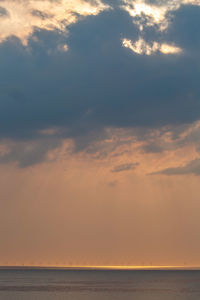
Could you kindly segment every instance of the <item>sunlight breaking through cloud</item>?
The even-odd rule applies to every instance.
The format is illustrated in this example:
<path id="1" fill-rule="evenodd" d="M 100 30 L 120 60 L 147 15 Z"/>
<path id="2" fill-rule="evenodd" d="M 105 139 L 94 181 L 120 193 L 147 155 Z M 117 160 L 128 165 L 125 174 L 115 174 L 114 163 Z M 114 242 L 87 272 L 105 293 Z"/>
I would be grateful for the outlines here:
<path id="1" fill-rule="evenodd" d="M 170 17 L 169 13 L 173 11 L 177 10 L 183 5 L 195 5 L 200 6 L 200 0 L 178 0 L 154 1 L 154 4 L 148 3 L 147 4 L 145 0 L 123 0 L 122 8 L 128 12 L 133 18 L 133 23 L 139 26 L 140 31 L 143 31 L 144 27 L 145 26 L 149 27 L 152 26 L 157 25 L 160 31 L 167 29 L 170 23 Z"/>
<path id="2" fill-rule="evenodd" d="M 6 1 L 1 1 L 1 10 L 5 12 L 3 16 L 0 20 L 1 26 L 0 38 L 0 42 L 11 36 L 15 36 L 18 38 L 26 45 L 28 39 L 37 27 L 39 29 L 52 30 L 58 30 L 62 32 L 66 32 L 66 26 L 71 24 L 77 22 L 80 17 L 91 15 L 95 15 L 99 14 L 103 10 L 108 9 L 108 5 L 103 4 L 100 0 L 91 1 L 89 2 L 85 0 L 63 0 L 59 1 L 41 0 L 22 0 L 18 1 L 12 0 L 8 0 Z"/>
<path id="3" fill-rule="evenodd" d="M 160 52 L 163 54 L 178 54 L 182 52 L 182 50 L 178 47 L 172 45 L 166 44 L 165 43 L 161 44 L 157 42 L 154 41 L 152 44 L 148 44 L 144 39 L 140 38 L 139 40 L 134 43 L 131 40 L 127 39 L 123 39 L 122 44 L 125 48 L 128 48 L 137 54 L 144 55 L 152 55 L 153 53 Z"/>

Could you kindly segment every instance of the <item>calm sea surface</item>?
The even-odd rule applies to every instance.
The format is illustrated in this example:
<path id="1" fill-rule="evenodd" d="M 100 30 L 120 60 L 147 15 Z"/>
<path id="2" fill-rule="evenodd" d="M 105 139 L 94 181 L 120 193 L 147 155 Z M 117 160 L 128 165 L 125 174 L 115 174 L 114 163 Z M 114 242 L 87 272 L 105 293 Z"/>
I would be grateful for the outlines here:
<path id="1" fill-rule="evenodd" d="M 200 271 L 98 271 L 44 270 L 21 270 L 0 270 L 0 299 L 5 300 L 22 300 L 27 299 L 42 300 L 51 299 L 60 300 L 66 299 L 73 300 L 127 300 L 127 299 L 142 300 L 200 300 Z"/>

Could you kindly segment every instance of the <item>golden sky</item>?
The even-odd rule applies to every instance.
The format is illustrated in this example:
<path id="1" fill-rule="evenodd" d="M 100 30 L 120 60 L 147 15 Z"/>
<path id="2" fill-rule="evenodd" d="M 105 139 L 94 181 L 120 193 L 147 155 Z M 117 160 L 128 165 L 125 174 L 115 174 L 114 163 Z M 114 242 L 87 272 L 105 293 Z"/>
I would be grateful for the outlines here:
<path id="1" fill-rule="evenodd" d="M 195 150 L 188 148 L 169 151 L 163 154 L 146 154 L 139 149 L 135 149 L 136 144 L 114 146 L 114 150 L 99 158 L 86 153 L 70 154 L 70 142 L 65 142 L 62 147 L 49 153 L 49 161 L 37 165 L 19 169 L 16 165 L 10 164 L 2 165 L 0 173 L 1 209 L 0 216 L 3 226 L 0 231 L 1 243 L 1 264 L 10 264 L 77 265 L 180 265 L 196 266 L 200 264 L 199 257 L 200 243 L 199 238 L 199 177 L 192 175 L 182 176 L 152 175 L 148 174 L 170 166 L 182 165 L 195 156 Z"/>
<path id="2" fill-rule="evenodd" d="M 0 77 L 0 265 L 91 266 L 177 266 L 200 267 L 199 210 L 200 147 L 199 40 L 196 28 L 200 26 L 200 0 L 151 1 L 139 0 L 96 0 L 92 1 L 74 0 L 6 0 L 0 2 L 0 61 L 2 70 Z"/>

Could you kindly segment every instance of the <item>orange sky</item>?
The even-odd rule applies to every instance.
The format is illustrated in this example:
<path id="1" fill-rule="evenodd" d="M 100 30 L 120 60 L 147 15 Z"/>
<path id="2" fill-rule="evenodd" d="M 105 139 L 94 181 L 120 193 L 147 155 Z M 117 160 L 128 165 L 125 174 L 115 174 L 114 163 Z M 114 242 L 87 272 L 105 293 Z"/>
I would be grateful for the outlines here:
<path id="1" fill-rule="evenodd" d="M 200 0 L 172 0 L 161 1 L 127 0 L 115 1 L 107 0 L 62 0 L 58 1 L 44 0 L 0 0 L 0 59 L 2 71 L 0 77 L 0 265 L 93 266 L 200 266 L 199 212 L 200 208 L 199 194 L 200 158 L 199 49 L 200 42 L 197 30 L 199 26 Z"/>
<path id="2" fill-rule="evenodd" d="M 68 144 L 56 150 L 56 160 L 54 160 L 25 168 L 19 168 L 13 164 L 2 165 L 0 172 L 0 196 L 3 207 L 0 212 L 0 219 L 4 226 L 0 228 L 1 250 L 1 264 L 85 265 L 183 265 L 200 266 L 199 253 L 200 248 L 199 231 L 200 222 L 199 217 L 199 178 L 192 175 L 184 176 L 147 175 L 148 171 L 152 172 L 157 164 L 165 169 L 166 160 L 168 155 L 168 165 L 173 164 L 176 157 L 175 152 L 170 154 L 156 155 L 145 154 L 138 150 L 130 151 L 132 146 L 125 146 L 126 150 L 123 155 L 115 156 L 111 153 L 100 159 L 91 158 L 89 154 L 80 153 L 76 154 L 69 153 L 64 155 L 63 150 Z M 132 161 L 141 164 L 134 169 L 113 172 L 115 166 Z M 51 152 L 48 157 L 54 157 L 55 153 Z M 187 155 L 194 155 L 192 151 Z"/>

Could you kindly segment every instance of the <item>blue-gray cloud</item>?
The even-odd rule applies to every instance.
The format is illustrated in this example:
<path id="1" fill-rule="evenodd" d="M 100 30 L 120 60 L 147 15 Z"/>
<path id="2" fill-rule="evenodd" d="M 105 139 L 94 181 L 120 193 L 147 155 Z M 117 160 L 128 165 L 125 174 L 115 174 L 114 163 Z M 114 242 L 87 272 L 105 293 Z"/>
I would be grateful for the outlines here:
<path id="1" fill-rule="evenodd" d="M 12 37 L 0 44 L 0 62 L 1 66 L 0 83 L 0 138 L 24 139 L 26 140 L 40 138 L 40 130 L 55 127 L 62 128 L 60 137 L 70 137 L 78 140 L 90 137 L 95 136 L 94 132 L 98 133 L 103 131 L 105 127 L 128 128 L 133 127 L 156 128 L 167 125 L 185 124 L 200 119 L 200 88 L 198 80 L 200 76 L 199 61 L 200 40 L 194 30 L 200 22 L 200 7 L 186 6 L 173 13 L 174 17 L 170 29 L 161 35 L 153 28 L 144 30 L 144 35 L 149 40 L 157 38 L 160 42 L 169 42 L 181 47 L 185 51 L 180 55 L 165 55 L 157 53 L 151 56 L 138 55 L 121 46 L 123 37 L 136 41 L 140 34 L 137 26 L 133 24 L 132 19 L 128 13 L 118 8 L 100 13 L 98 16 L 90 16 L 68 28 L 69 32 L 68 36 L 57 31 L 35 30 L 34 34 L 29 39 L 28 47 L 23 46 L 19 39 Z M 59 46 L 67 44 L 68 52 L 59 51 Z"/>
<path id="2" fill-rule="evenodd" d="M 197 34 L 200 24 L 200 6 L 190 5 L 185 5 L 181 7 L 180 8 L 180 9 L 174 12 L 173 13 L 172 23 L 167 33 L 168 37 L 169 40 L 174 39 L 179 46 L 187 50 L 187 55 L 191 55 L 195 57 L 199 55 L 200 39 L 199 35 Z"/>

